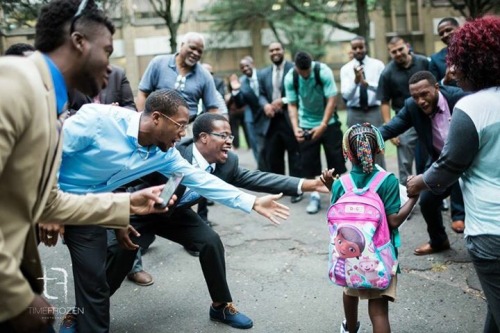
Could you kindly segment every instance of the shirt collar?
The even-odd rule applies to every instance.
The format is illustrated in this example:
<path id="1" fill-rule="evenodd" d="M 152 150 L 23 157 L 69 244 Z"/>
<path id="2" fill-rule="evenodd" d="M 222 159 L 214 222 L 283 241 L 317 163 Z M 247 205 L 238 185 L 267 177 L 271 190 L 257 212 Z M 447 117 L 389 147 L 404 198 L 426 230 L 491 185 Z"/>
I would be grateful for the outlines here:
<path id="1" fill-rule="evenodd" d="M 177 70 L 176 59 L 176 58 L 179 54 L 179 52 L 176 52 L 170 59 L 168 65 L 170 67 L 173 69 L 175 69 L 176 72 L 180 72 Z M 200 64 L 197 62 L 186 75 L 186 76 L 190 75 L 190 74 L 195 72 L 197 67 Z"/>
<path id="2" fill-rule="evenodd" d="M 55 91 L 56 97 L 57 114 L 59 115 L 63 112 L 68 101 L 68 94 L 66 84 L 64 78 L 62 74 L 54 62 L 45 54 L 43 54 L 46 62 L 49 68 Z"/>
<path id="3" fill-rule="evenodd" d="M 435 117 L 437 113 L 443 113 L 446 108 L 447 104 L 447 102 L 442 93 L 438 91 L 438 101 L 435 109 L 429 116 L 431 119 Z"/>
<path id="4" fill-rule="evenodd" d="M 206 170 L 209 165 L 212 167 L 212 172 L 215 171 L 216 164 L 215 163 L 209 164 L 197 148 L 195 143 L 193 143 L 193 159 L 194 159 L 193 163 L 195 160 L 199 168 L 203 170 Z"/>

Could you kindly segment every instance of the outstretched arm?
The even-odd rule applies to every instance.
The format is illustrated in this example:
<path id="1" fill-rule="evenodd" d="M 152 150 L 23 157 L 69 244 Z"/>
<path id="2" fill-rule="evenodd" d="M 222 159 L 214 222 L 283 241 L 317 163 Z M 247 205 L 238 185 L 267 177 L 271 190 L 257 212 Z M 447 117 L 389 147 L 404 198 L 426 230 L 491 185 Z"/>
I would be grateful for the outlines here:
<path id="1" fill-rule="evenodd" d="M 257 197 L 253 206 L 253 210 L 254 210 L 261 215 L 269 219 L 272 223 L 277 224 L 281 224 L 279 219 L 286 220 L 289 216 L 289 207 L 288 207 L 275 201 L 278 200 L 282 197 L 282 193 L 275 195 L 268 195 L 260 197 Z"/>

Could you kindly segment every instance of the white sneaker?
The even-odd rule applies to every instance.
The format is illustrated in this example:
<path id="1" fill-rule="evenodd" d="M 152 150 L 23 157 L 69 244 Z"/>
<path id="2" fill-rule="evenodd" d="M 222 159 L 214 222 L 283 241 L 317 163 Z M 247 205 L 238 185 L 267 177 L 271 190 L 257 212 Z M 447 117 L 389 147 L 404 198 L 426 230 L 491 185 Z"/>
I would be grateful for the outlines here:
<path id="1" fill-rule="evenodd" d="M 346 326 L 346 320 L 344 319 L 341 325 L 340 329 L 340 333 L 349 333 L 349 331 L 347 331 Z M 358 320 L 356 327 L 356 331 L 351 333 L 358 333 L 360 328 L 360 323 Z"/>
<path id="2" fill-rule="evenodd" d="M 314 214 L 318 213 L 321 207 L 320 202 L 320 197 L 312 196 L 311 195 L 310 201 L 307 207 L 306 208 L 306 212 L 309 214 Z"/>

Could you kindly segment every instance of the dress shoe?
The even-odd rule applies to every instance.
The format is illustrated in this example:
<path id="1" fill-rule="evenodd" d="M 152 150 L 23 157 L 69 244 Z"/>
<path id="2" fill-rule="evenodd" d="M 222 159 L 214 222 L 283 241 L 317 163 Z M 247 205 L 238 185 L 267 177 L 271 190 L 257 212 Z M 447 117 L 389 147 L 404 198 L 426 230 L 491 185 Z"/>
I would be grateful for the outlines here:
<path id="1" fill-rule="evenodd" d="M 127 276 L 128 279 L 138 285 L 143 286 L 148 286 L 153 284 L 154 280 L 152 276 L 148 273 L 142 270 L 141 271 L 133 273 L 129 273 Z"/>
<path id="2" fill-rule="evenodd" d="M 235 328 L 244 329 L 250 329 L 253 325 L 253 321 L 243 313 L 239 312 L 236 308 L 232 303 L 229 303 L 224 306 L 220 308 L 215 308 L 214 306 L 210 306 L 209 315 L 211 320 L 220 322 L 226 324 Z"/>
<path id="3" fill-rule="evenodd" d="M 451 229 L 456 233 L 463 233 L 464 231 L 465 225 L 463 220 L 455 220 L 457 221 L 453 221 L 451 225 Z"/>
<path id="4" fill-rule="evenodd" d="M 76 331 L 76 316 L 73 312 L 68 312 L 64 317 L 60 325 L 59 333 L 75 333 Z"/>
<path id="5" fill-rule="evenodd" d="M 414 255 L 420 256 L 423 255 L 427 255 L 444 251 L 450 249 L 450 244 L 448 239 L 444 243 L 437 247 L 431 247 L 430 243 L 426 243 L 414 250 Z"/>
<path id="6" fill-rule="evenodd" d="M 296 203 L 300 202 L 303 198 L 303 194 L 299 194 L 301 195 L 293 196 L 291 197 L 290 200 L 291 203 Z"/>
<path id="7" fill-rule="evenodd" d="M 214 201 L 207 199 L 206 200 L 206 205 L 208 206 L 212 206 L 216 203 Z"/>

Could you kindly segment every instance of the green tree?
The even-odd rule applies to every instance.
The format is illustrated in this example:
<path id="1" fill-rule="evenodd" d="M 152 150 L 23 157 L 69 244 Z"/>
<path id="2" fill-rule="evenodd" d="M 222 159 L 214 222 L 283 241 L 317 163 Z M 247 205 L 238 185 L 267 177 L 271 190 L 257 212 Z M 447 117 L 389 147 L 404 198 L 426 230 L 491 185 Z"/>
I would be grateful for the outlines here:
<path id="1" fill-rule="evenodd" d="M 153 8 L 154 12 L 165 21 L 165 22 L 170 34 L 170 46 L 173 53 L 177 48 L 177 32 L 179 27 L 184 21 L 184 10 L 185 0 L 178 0 L 174 5 L 174 1 L 170 0 L 149 0 L 149 2 Z M 177 6 L 177 10 L 175 14 L 174 12 L 175 6 Z"/>
<path id="2" fill-rule="evenodd" d="M 287 39 L 290 50 L 307 49 L 316 58 L 321 57 L 325 53 L 324 45 L 323 26 L 327 25 L 331 27 L 367 37 L 369 37 L 369 11 L 375 4 L 376 0 L 341 0 L 337 1 L 325 0 L 259 0 L 249 1 L 227 0 L 217 0 L 209 7 L 208 12 L 214 19 L 214 26 L 216 31 L 227 32 L 257 24 L 266 25 L 272 30 L 277 40 L 283 43 L 283 36 Z M 339 15 L 348 12 L 354 14 L 359 24 L 353 27 L 342 24 L 338 19 Z"/>
<path id="3" fill-rule="evenodd" d="M 37 17 L 41 7 L 49 2 L 51 0 L 0 0 L 0 10 L 3 14 L 3 17 L 0 17 L 0 27 L 11 27 L 13 28 L 26 27 L 30 28 L 35 26 Z M 94 2 L 108 13 L 114 11 L 121 2 L 120 0 L 98 0 Z"/>
<path id="4" fill-rule="evenodd" d="M 449 1 L 453 8 L 457 10 L 465 17 L 470 17 L 474 18 L 479 17 L 489 12 L 493 11 L 500 12 L 500 0 L 449 0 Z"/>

